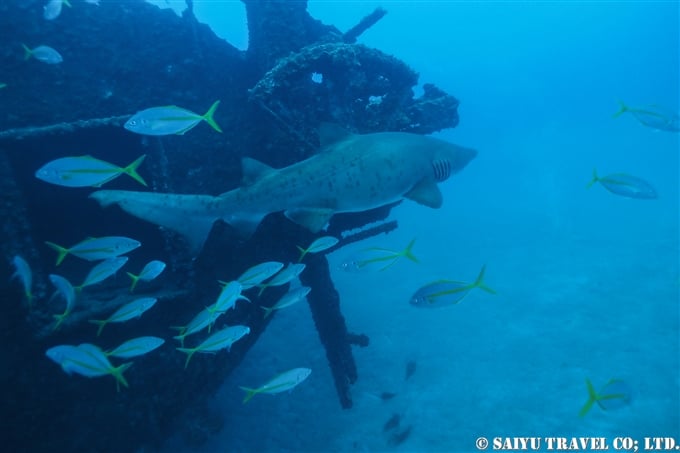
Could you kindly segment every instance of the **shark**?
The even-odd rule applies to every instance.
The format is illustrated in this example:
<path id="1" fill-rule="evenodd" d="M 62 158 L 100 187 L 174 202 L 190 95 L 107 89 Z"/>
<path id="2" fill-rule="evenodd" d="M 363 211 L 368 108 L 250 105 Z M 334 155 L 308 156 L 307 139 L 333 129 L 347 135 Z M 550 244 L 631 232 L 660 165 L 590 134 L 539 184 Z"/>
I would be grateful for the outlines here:
<path id="1" fill-rule="evenodd" d="M 197 194 L 181 194 L 116 190 L 99 190 L 89 195 L 103 207 L 116 205 L 132 216 L 175 231 L 184 236 L 195 253 L 200 251 L 214 223 L 220 219 L 233 227 L 244 237 L 252 235 L 263 218 L 270 213 L 283 211 L 287 218 L 313 232 L 318 232 L 326 226 L 334 214 L 363 211 L 383 206 L 406 198 L 428 207 L 437 209 L 442 206 L 443 197 L 438 185 L 467 166 L 477 156 L 477 151 L 432 137 L 402 132 L 383 132 L 363 134 L 352 133 L 335 124 L 322 124 L 319 130 L 320 150 L 311 157 L 277 170 L 253 158 L 242 158 L 242 186 L 216 196 Z"/>

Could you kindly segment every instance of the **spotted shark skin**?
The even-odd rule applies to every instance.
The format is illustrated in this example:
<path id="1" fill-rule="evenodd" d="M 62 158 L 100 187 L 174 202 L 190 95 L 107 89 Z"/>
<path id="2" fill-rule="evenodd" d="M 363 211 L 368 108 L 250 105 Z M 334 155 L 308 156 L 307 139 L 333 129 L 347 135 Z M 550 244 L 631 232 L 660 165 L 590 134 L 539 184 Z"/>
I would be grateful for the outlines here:
<path id="1" fill-rule="evenodd" d="M 222 219 L 246 236 L 252 234 L 264 216 L 270 213 L 283 211 L 287 217 L 314 232 L 321 230 L 335 213 L 359 212 L 379 207 L 406 198 L 435 209 L 442 205 L 442 195 L 437 185 L 461 170 L 477 155 L 477 151 L 434 138 L 409 133 L 389 132 L 366 134 L 352 134 L 328 124 L 320 129 L 321 151 L 314 156 L 284 168 L 274 169 L 251 158 L 243 158 L 243 186 L 217 196 L 107 190 L 96 191 L 90 196 L 103 206 L 116 205 L 128 213 L 146 221 L 174 230 L 187 237 L 192 248 L 199 252 L 215 220 Z"/>

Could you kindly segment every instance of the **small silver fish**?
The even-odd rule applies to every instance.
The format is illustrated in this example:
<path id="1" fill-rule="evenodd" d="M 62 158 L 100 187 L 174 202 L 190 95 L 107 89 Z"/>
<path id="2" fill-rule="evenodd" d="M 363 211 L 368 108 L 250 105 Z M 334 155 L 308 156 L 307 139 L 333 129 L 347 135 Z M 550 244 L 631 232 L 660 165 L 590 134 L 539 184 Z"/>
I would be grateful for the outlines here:
<path id="1" fill-rule="evenodd" d="M 282 373 L 273 378 L 262 386 L 257 388 L 239 387 L 246 392 L 243 402 L 245 404 L 254 396 L 261 393 L 270 394 L 274 394 L 284 392 L 292 389 L 305 380 L 310 375 L 312 370 L 308 368 L 296 368 Z"/>
<path id="2" fill-rule="evenodd" d="M 60 64 L 63 60 L 62 56 L 56 50 L 51 47 L 45 45 L 41 45 L 31 49 L 22 43 L 23 48 L 25 52 L 24 59 L 27 60 L 32 57 L 41 62 L 48 64 Z"/>
<path id="3" fill-rule="evenodd" d="M 474 282 L 470 283 L 452 280 L 440 280 L 427 284 L 416 291 L 410 299 L 410 304 L 419 308 L 436 308 L 456 304 L 462 300 L 472 289 L 478 288 L 492 294 L 497 294 L 494 290 L 488 287 L 484 282 L 485 266 L 483 266 L 477 278 Z"/>
<path id="4" fill-rule="evenodd" d="M 65 278 L 56 274 L 50 274 L 48 277 L 52 284 L 56 287 L 56 291 L 52 297 L 58 294 L 62 296 L 66 303 L 66 307 L 63 313 L 57 315 L 53 315 L 56 321 L 56 323 L 53 329 L 56 330 L 61 325 L 64 320 L 72 311 L 75 305 L 76 293 L 71 283 Z"/>
<path id="5" fill-rule="evenodd" d="M 275 310 L 279 310 L 290 306 L 304 299 L 308 295 L 311 290 L 310 287 L 303 286 L 291 290 L 284 294 L 281 298 L 275 305 L 271 307 L 267 307 L 261 306 L 265 313 L 264 317 L 266 318 Z"/>
<path id="6" fill-rule="evenodd" d="M 53 20 L 57 18 L 60 14 L 62 10 L 62 5 L 67 5 L 65 6 L 72 7 L 68 0 L 49 0 L 47 4 L 43 8 L 43 17 L 47 20 Z"/>
<path id="7" fill-rule="evenodd" d="M 267 282 L 263 284 L 257 285 L 260 289 L 258 296 L 262 294 L 266 288 L 273 286 L 280 286 L 288 283 L 302 273 L 306 266 L 305 264 L 299 263 L 294 264 L 290 263 L 288 266 L 275 275 Z"/>
<path id="8" fill-rule="evenodd" d="M 141 317 L 141 315 L 154 306 L 158 299 L 151 297 L 146 297 L 144 298 L 137 299 L 121 307 L 108 318 L 104 320 L 89 320 L 89 322 L 98 326 L 97 336 L 100 336 L 103 329 L 108 323 L 121 323 L 132 319 Z"/>
<path id="9" fill-rule="evenodd" d="M 77 346 L 65 345 L 61 345 L 50 348 L 46 351 L 46 356 L 62 367 L 62 370 L 68 374 L 76 373 L 86 377 L 96 377 L 110 375 L 116 379 L 117 385 L 121 384 L 128 388 L 128 384 L 122 373 L 131 366 L 131 363 L 124 364 L 118 367 L 114 367 L 110 362 L 102 350 L 94 345 L 86 343 Z"/>
<path id="10" fill-rule="evenodd" d="M 307 248 L 297 247 L 301 254 L 297 262 L 301 262 L 305 256 L 309 253 L 318 253 L 322 251 L 326 250 L 336 245 L 340 241 L 336 238 L 331 236 L 323 236 L 313 241 Z"/>
<path id="11" fill-rule="evenodd" d="M 278 272 L 284 267 L 283 263 L 272 261 L 258 264 L 248 269 L 236 279 L 242 284 L 242 290 L 246 290 L 258 285 Z"/>
<path id="12" fill-rule="evenodd" d="M 126 174 L 144 186 L 148 185 L 141 176 L 137 173 L 137 169 L 147 155 L 142 155 L 129 165 L 123 168 L 87 155 L 60 158 L 49 162 L 37 170 L 35 174 L 36 178 L 49 183 L 66 187 L 100 187 L 104 184 L 113 180 L 121 175 Z"/>
<path id="13" fill-rule="evenodd" d="M 179 340 L 183 346 L 185 337 L 189 336 L 202 330 L 207 327 L 211 328 L 214 323 L 224 312 L 216 310 L 210 307 L 206 307 L 197 314 L 186 326 L 172 327 L 180 332 L 180 333 L 172 338 Z"/>
<path id="14" fill-rule="evenodd" d="M 97 238 L 88 238 L 69 248 L 63 247 L 48 241 L 45 242 L 49 247 L 55 250 L 58 254 L 56 262 L 57 267 L 63 261 L 66 256 L 70 254 L 89 261 L 97 261 L 112 258 L 129 252 L 137 248 L 142 244 L 138 241 L 126 237 L 110 236 Z"/>
<path id="15" fill-rule="evenodd" d="M 241 295 L 242 287 L 239 281 L 232 281 L 225 285 L 220 293 L 216 302 L 208 309 L 212 312 L 220 312 L 224 313 L 234 307 L 238 299 L 249 301 L 250 300 Z"/>
<path id="16" fill-rule="evenodd" d="M 246 326 L 237 325 L 228 327 L 216 332 L 206 339 L 198 346 L 194 348 L 178 348 L 176 349 L 187 354 L 187 357 L 184 368 L 186 369 L 190 360 L 194 353 L 214 353 L 220 350 L 225 349 L 230 350 L 232 344 L 244 337 L 246 335 L 250 333 L 250 328 Z"/>
<path id="17" fill-rule="evenodd" d="M 384 271 L 396 263 L 401 258 L 405 258 L 416 263 L 420 262 L 412 252 L 416 239 L 412 239 L 405 249 L 400 251 L 379 247 L 372 247 L 364 249 L 342 261 L 340 265 L 340 270 L 351 273 L 357 273 L 372 270 Z"/>
<path id="18" fill-rule="evenodd" d="M 175 134 L 182 135 L 190 130 L 204 120 L 215 130 L 221 133 L 222 131 L 218 124 L 214 120 L 213 116 L 220 102 L 219 100 L 214 102 L 208 111 L 203 115 L 199 115 L 191 111 L 175 106 L 154 107 L 140 111 L 134 115 L 125 123 L 124 128 L 132 132 L 145 135 L 159 136 Z"/>
<path id="19" fill-rule="evenodd" d="M 12 261 L 16 271 L 11 278 L 18 278 L 21 282 L 23 286 L 25 296 L 30 307 L 34 298 L 32 291 L 32 272 L 30 267 L 26 261 L 20 256 L 16 255 Z"/>
<path id="20" fill-rule="evenodd" d="M 611 174 L 600 178 L 594 168 L 593 173 L 593 177 L 586 187 L 587 188 L 598 182 L 607 190 L 614 194 L 630 198 L 641 199 L 654 199 L 658 198 L 656 190 L 647 182 L 637 177 L 622 173 L 616 174 Z"/>
<path id="21" fill-rule="evenodd" d="M 164 270 L 166 266 L 164 262 L 157 260 L 152 260 L 144 266 L 144 267 L 138 276 L 130 272 L 127 272 L 127 275 L 132 279 L 132 283 L 130 289 L 130 293 L 134 290 L 139 280 L 140 281 L 150 281 L 154 279 L 160 275 Z"/>
<path id="22" fill-rule="evenodd" d="M 82 284 L 74 288 L 76 291 L 80 291 L 85 287 L 99 283 L 115 274 L 119 269 L 123 267 L 128 260 L 128 257 L 113 257 L 105 260 L 99 263 L 92 268 L 84 280 Z"/>
<path id="23" fill-rule="evenodd" d="M 160 347 L 166 341 L 160 338 L 151 336 L 145 336 L 136 338 L 126 341 L 111 351 L 105 353 L 107 357 L 130 358 L 146 354 Z"/>
<path id="24" fill-rule="evenodd" d="M 620 100 L 620 110 L 613 115 L 614 119 L 626 112 L 630 112 L 638 122 L 645 126 L 657 131 L 680 132 L 680 115 L 665 108 L 657 105 L 653 105 L 637 108 L 633 108 L 628 106 Z"/>

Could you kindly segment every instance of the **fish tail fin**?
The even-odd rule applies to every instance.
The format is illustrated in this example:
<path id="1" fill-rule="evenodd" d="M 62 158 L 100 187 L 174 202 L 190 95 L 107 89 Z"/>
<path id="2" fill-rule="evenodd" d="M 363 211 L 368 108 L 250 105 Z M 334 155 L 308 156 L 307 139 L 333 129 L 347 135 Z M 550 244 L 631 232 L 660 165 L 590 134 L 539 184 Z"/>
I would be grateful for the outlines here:
<path id="1" fill-rule="evenodd" d="M 25 290 L 25 294 L 29 308 L 32 307 L 35 297 L 30 290 L 26 291 Z"/>
<path id="2" fill-rule="evenodd" d="M 143 178 L 137 173 L 137 169 L 144 160 L 147 154 L 142 155 L 133 162 L 123 169 L 123 172 L 131 177 L 136 181 L 143 185 L 143 186 L 147 187 L 147 184 Z"/>
<path id="3" fill-rule="evenodd" d="M 300 256 L 298 260 L 298 263 L 300 263 L 309 251 L 308 249 L 305 249 L 300 246 L 296 246 L 296 247 L 300 252 Z"/>
<path id="4" fill-rule="evenodd" d="M 612 115 L 612 118 L 616 118 L 620 116 L 622 114 L 630 110 L 629 109 L 625 104 L 623 101 L 619 100 L 620 107 L 618 111 Z"/>
<path id="5" fill-rule="evenodd" d="M 24 60 L 26 60 L 30 59 L 33 53 L 31 49 L 23 43 L 21 44 L 24 51 Z"/>
<path id="6" fill-rule="evenodd" d="M 46 246 L 47 245 L 58 253 L 56 264 L 57 266 L 61 264 L 65 257 L 69 254 L 70 250 L 64 247 L 58 245 L 52 242 L 46 241 L 45 242 Z"/>
<path id="7" fill-rule="evenodd" d="M 176 349 L 182 352 L 187 354 L 187 357 L 185 362 L 184 369 L 187 369 L 189 362 L 193 355 L 198 349 L 199 348 L 185 348 L 181 347 Z"/>
<path id="8" fill-rule="evenodd" d="M 269 286 L 265 284 L 261 284 L 256 286 L 259 288 L 258 297 L 259 297 L 263 294 L 264 290 Z"/>
<path id="9" fill-rule="evenodd" d="M 53 317 L 56 321 L 54 328 L 53 326 L 53 331 L 56 331 L 70 313 L 71 312 L 67 311 L 61 314 L 57 314 L 53 315 Z"/>
<path id="10" fill-rule="evenodd" d="M 130 272 L 127 272 L 127 275 L 131 278 L 132 282 L 131 285 L 130 290 L 131 294 L 134 290 L 139 280 L 139 276 L 134 274 Z"/>
<path id="11" fill-rule="evenodd" d="M 213 116 L 220 103 L 220 100 L 216 100 L 212 105 L 206 113 L 202 117 L 212 128 L 218 132 L 222 133 L 223 132 L 219 125 L 214 120 Z"/>
<path id="12" fill-rule="evenodd" d="M 74 286 L 73 288 L 76 293 L 77 294 L 78 294 L 83 290 L 84 286 L 84 284 L 82 284 L 78 286 Z"/>
<path id="13" fill-rule="evenodd" d="M 120 389 L 121 383 L 125 388 L 129 387 L 128 383 L 123 374 L 126 370 L 132 366 L 132 362 L 128 362 L 117 367 L 113 367 L 109 370 L 109 374 L 110 374 L 115 378 L 118 392 Z"/>
<path id="14" fill-rule="evenodd" d="M 593 168 L 593 175 L 591 180 L 586 186 L 586 188 L 589 188 L 598 181 L 599 181 L 599 177 L 595 168 Z"/>
<path id="15" fill-rule="evenodd" d="M 496 291 L 486 285 L 484 281 L 484 277 L 486 268 L 486 265 L 483 265 L 478 276 L 476 280 L 473 284 L 473 287 L 478 288 L 487 292 L 491 294 L 496 294 Z"/>
<path id="16" fill-rule="evenodd" d="M 70 8 L 71 6 L 72 8 L 71 2 L 70 4 L 69 0 L 62 0 L 63 4 Z"/>
<path id="17" fill-rule="evenodd" d="M 599 399 L 594 387 L 588 378 L 585 379 L 588 392 L 588 399 L 580 411 L 578 416 L 582 417 L 586 415 L 590 410 L 595 402 Z"/>
<path id="18" fill-rule="evenodd" d="M 246 394 L 243 400 L 243 404 L 247 403 L 251 399 L 256 395 L 260 393 L 258 389 L 254 389 L 246 387 L 240 386 L 238 387 L 246 392 Z"/>
<path id="19" fill-rule="evenodd" d="M 265 314 L 264 315 L 264 319 L 265 319 L 269 316 L 270 316 L 273 311 L 273 308 L 270 307 L 260 306 L 261 309 L 264 310 Z"/>
<path id="20" fill-rule="evenodd" d="M 107 325 L 109 321 L 107 320 L 90 320 L 87 322 L 94 324 L 98 326 L 97 335 L 98 338 L 106 324 Z"/>
<path id="21" fill-rule="evenodd" d="M 413 245 L 415 244 L 416 238 L 413 238 L 409 243 L 402 253 L 406 258 L 416 263 L 420 262 L 418 259 L 412 252 Z"/>

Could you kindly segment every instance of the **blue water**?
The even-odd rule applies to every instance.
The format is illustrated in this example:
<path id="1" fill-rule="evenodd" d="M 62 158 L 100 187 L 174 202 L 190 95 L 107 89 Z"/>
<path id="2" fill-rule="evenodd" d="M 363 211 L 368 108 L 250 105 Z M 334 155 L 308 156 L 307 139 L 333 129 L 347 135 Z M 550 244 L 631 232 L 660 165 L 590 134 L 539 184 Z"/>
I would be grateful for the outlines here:
<path id="1" fill-rule="evenodd" d="M 642 442 L 645 436 L 674 437 L 680 444 L 680 134 L 654 131 L 640 124 L 630 113 L 612 119 L 621 99 L 631 106 L 658 104 L 676 112 L 680 110 L 680 5 L 676 2 L 354 2 L 309 1 L 311 15 L 344 31 L 379 5 L 389 13 L 359 38 L 359 42 L 398 57 L 420 73 L 422 83 L 433 83 L 460 99 L 460 125 L 435 136 L 479 151 L 478 157 L 462 172 L 440 185 L 445 205 L 436 211 L 407 200 L 391 212 L 400 225 L 397 231 L 340 249 L 328 256 L 349 331 L 370 336 L 370 347 L 353 349 L 360 378 L 352 388 L 354 408 L 341 410 L 326 357 L 306 303 L 281 310 L 235 372 L 230 375 L 212 401 L 212 409 L 224 417 L 224 428 L 200 447 L 186 445 L 180 433 L 163 447 L 162 452 L 364 452 L 369 451 L 472 452 L 479 437 L 605 437 L 611 450 L 615 436 L 624 436 Z M 473 290 L 458 305 L 423 311 L 407 303 L 419 287 L 438 279 L 473 281 L 484 264 L 486 284 L 498 294 Z M 195 2 L 195 14 L 240 49 L 248 47 L 242 2 Z M 403 259 L 384 271 L 343 272 L 342 261 L 367 247 L 404 248 L 414 237 L 418 264 Z M 601 175 L 626 172 L 651 183 L 660 198 L 642 201 L 614 195 L 598 184 L 586 189 L 595 167 Z M 312 368 L 312 375 L 290 393 L 257 396 L 245 406 L 240 386 L 257 387 L 279 372 L 296 367 Z M 588 398 L 586 377 L 600 390 L 613 378 L 623 380 L 631 398 L 605 412 L 596 404 L 584 418 L 577 415 Z M 409 437 L 397 446 L 389 443 L 394 432 L 383 427 L 394 414 L 400 414 L 400 429 L 411 428 Z M 404 378 L 408 362 L 417 364 L 412 377 Z M 380 397 L 385 391 L 396 395 L 387 401 Z M 159 0 L 162 6 L 184 2 Z"/>
<path id="2" fill-rule="evenodd" d="M 353 390 L 356 406 L 347 412 L 339 410 L 325 358 L 307 308 L 300 304 L 281 313 L 215 398 L 215 406 L 228 414 L 228 425 L 201 451 L 474 451 L 478 436 L 605 436 L 611 449 L 615 436 L 629 436 L 641 443 L 644 436 L 680 437 L 679 230 L 678 135 L 646 129 L 628 114 L 613 120 L 620 99 L 631 105 L 660 104 L 679 111 L 679 10 L 676 2 L 311 2 L 308 8 L 314 17 L 345 30 L 379 5 L 390 12 L 358 40 L 405 60 L 421 74 L 421 80 L 434 83 L 461 99 L 459 127 L 436 134 L 441 138 L 480 150 L 478 158 L 460 174 L 443 184 L 444 208 L 435 211 L 407 202 L 392 212 L 400 225 L 398 232 L 355 245 L 356 250 L 372 245 L 401 249 L 414 237 L 420 264 L 403 261 L 383 272 L 344 273 L 338 267 L 352 250 L 342 249 L 330 257 L 349 330 L 370 335 L 371 347 L 355 350 L 360 376 Z M 472 281 L 486 262 L 486 282 L 499 293 L 473 292 L 458 305 L 437 310 L 419 310 L 408 305 L 408 298 L 423 284 L 441 278 Z M 315 370 L 309 380 L 289 395 L 261 396 L 242 407 L 237 386 L 264 382 L 274 370 L 303 365 Z M 597 185 L 586 191 L 594 167 L 602 174 L 625 172 L 648 180 L 661 195 L 655 201 L 620 198 Z M 586 376 L 600 389 L 612 378 L 623 379 L 633 393 L 629 405 L 606 412 L 596 406 L 582 419 L 577 414 L 587 399 Z M 382 425 L 395 413 L 401 414 L 401 427 L 412 425 L 411 436 L 401 446 L 390 446 Z M 414 376 L 404 380 L 405 365 L 410 359 L 418 364 Z M 385 402 L 378 395 L 386 390 L 398 395 Z M 234 42 L 244 37 L 232 26 Z"/>

